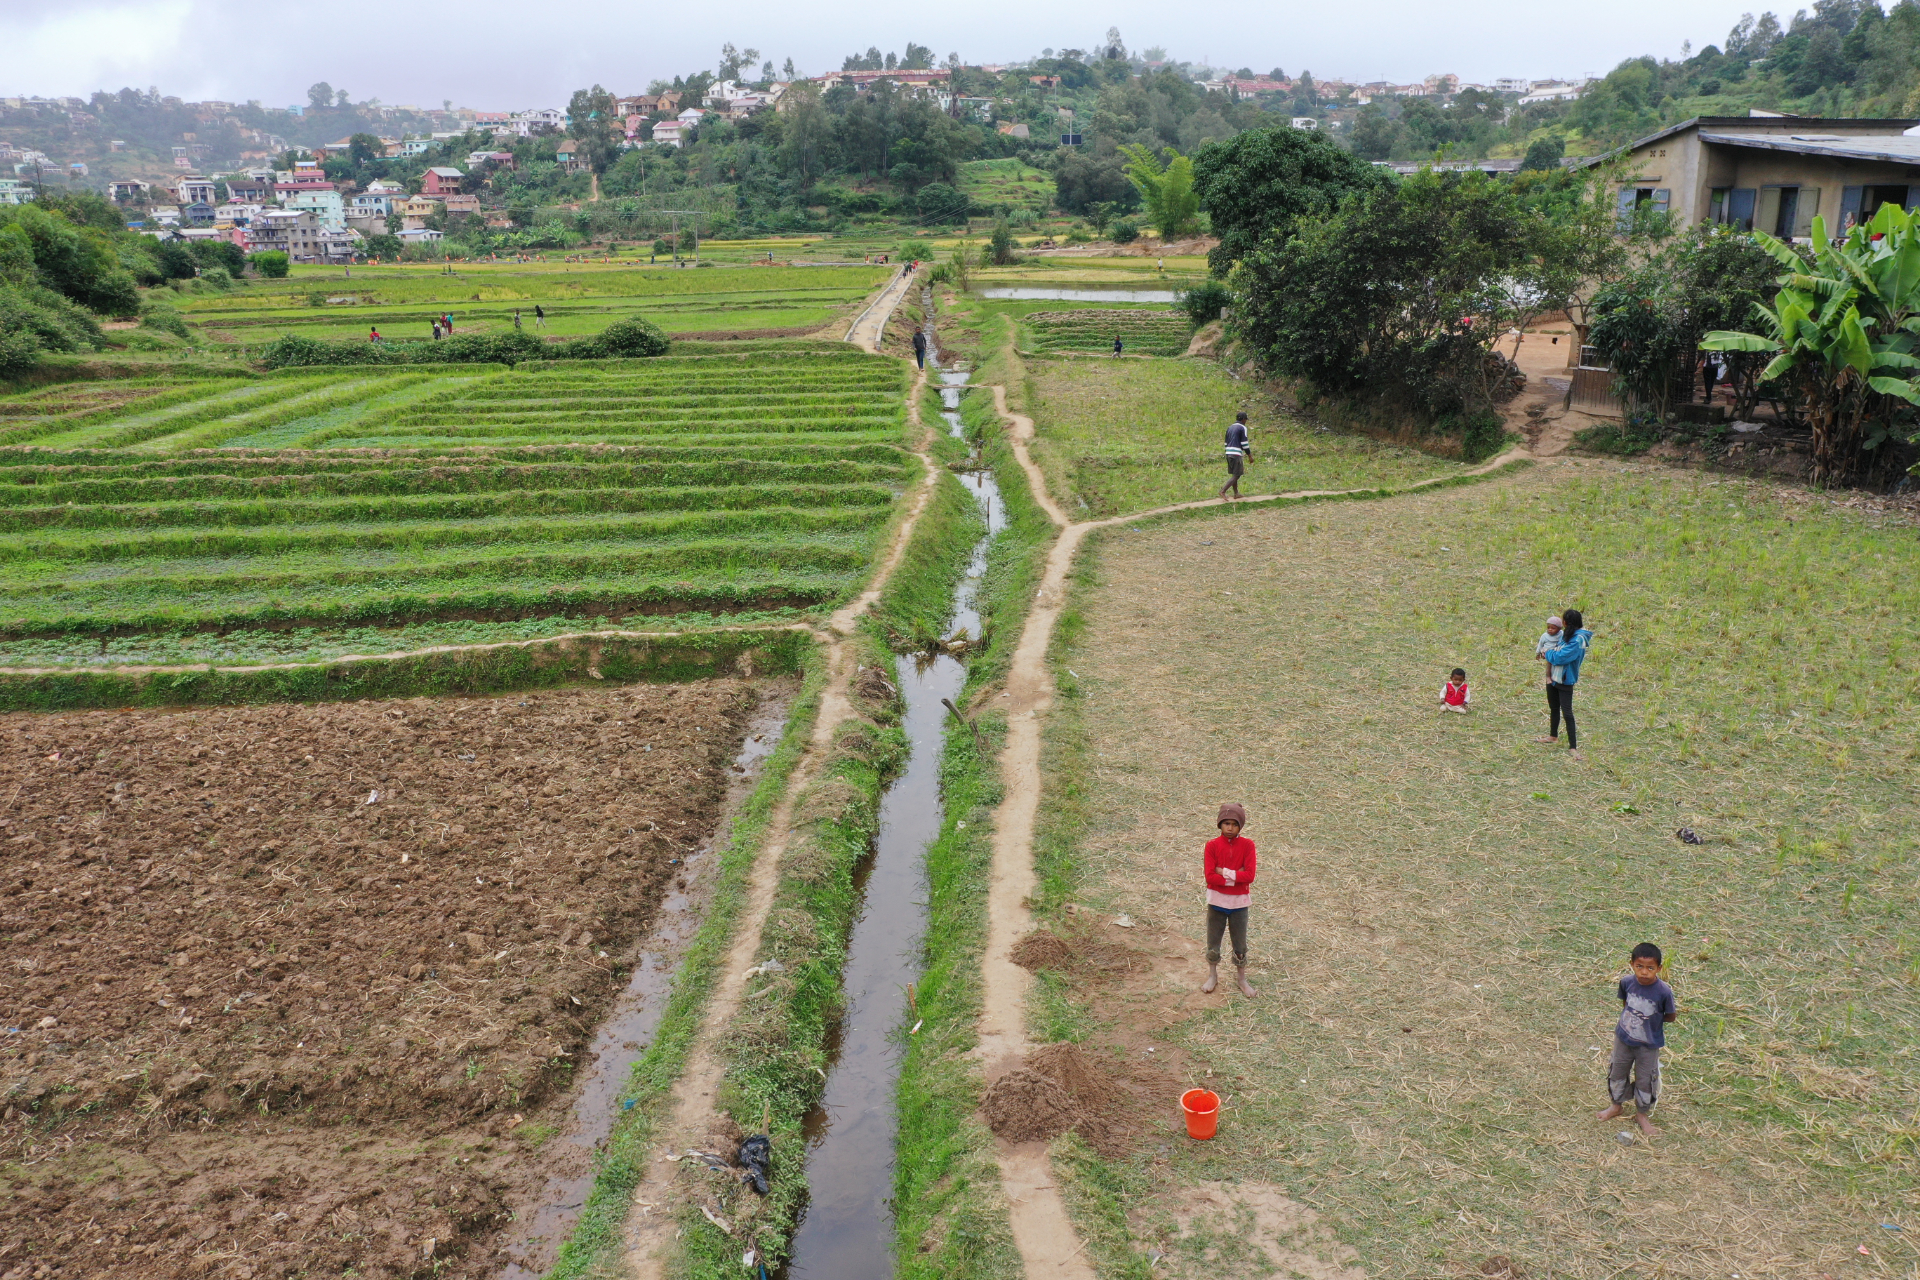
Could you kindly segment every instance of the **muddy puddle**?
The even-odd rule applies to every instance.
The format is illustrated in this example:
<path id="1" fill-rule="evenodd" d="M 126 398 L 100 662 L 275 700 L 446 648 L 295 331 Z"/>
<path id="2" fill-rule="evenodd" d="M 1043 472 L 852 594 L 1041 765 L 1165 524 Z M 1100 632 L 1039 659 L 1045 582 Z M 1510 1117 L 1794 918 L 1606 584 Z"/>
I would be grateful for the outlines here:
<path id="1" fill-rule="evenodd" d="M 711 838 L 685 857 L 674 885 L 662 900 L 652 928 L 640 943 L 629 982 L 584 1056 L 585 1066 L 572 1099 L 567 1125 L 541 1152 L 542 1161 L 553 1170 L 537 1203 L 516 1207 L 516 1221 L 505 1230 L 504 1251 L 511 1260 L 499 1274 L 502 1280 L 537 1280 L 549 1270 L 581 1211 L 594 1180 L 595 1154 L 608 1137 L 621 1108 L 620 1096 L 635 1064 L 647 1052 L 671 995 L 674 975 L 701 924 L 717 873 L 715 850 L 728 839 L 733 818 L 760 777 L 764 763 L 779 742 L 791 702 L 792 689 L 783 685 L 768 688 L 752 717 L 740 751 L 733 757 L 723 819 Z"/>
<path id="2" fill-rule="evenodd" d="M 844 979 L 847 1012 L 833 1044 L 824 1101 L 806 1120 L 809 1201 L 795 1238 L 793 1257 L 780 1274 L 793 1280 L 883 1280 L 891 1275 L 894 1234 L 891 1206 L 896 1130 L 896 1088 L 908 984 L 916 979 L 925 916 L 924 853 L 944 821 L 939 772 L 947 698 L 957 700 L 967 678 L 964 664 L 949 655 L 896 657 L 896 676 L 905 706 L 903 726 L 909 741 L 908 763 L 883 796 L 875 849 L 855 881 L 862 900 L 853 929 Z M 993 474 L 983 471 L 962 475 L 988 525 L 954 594 L 947 636 L 980 634 L 976 600 L 990 545 L 1007 518 Z M 941 371 L 944 418 L 951 436 L 965 438 L 957 410 L 966 371 Z M 928 298 L 929 368 L 937 368 L 938 354 Z"/>

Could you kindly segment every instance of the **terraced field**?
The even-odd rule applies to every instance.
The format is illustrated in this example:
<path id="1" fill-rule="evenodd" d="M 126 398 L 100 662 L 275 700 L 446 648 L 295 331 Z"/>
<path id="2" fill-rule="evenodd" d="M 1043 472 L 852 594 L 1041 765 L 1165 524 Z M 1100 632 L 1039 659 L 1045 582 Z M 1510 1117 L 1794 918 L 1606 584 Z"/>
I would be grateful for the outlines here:
<path id="1" fill-rule="evenodd" d="M 329 629 L 660 615 L 794 617 L 844 599 L 864 578 L 877 537 L 916 466 L 900 447 L 905 413 L 901 365 L 845 347 L 536 366 L 310 371 L 163 386 L 103 409 L 83 400 L 2 400 L 64 411 L 0 418 L 35 436 L 28 447 L 0 448 L 0 662 L 141 660 L 152 655 L 127 639 L 307 628 L 318 642 Z"/>
<path id="2" fill-rule="evenodd" d="M 1075 351 L 1110 350 L 1116 336 L 1122 340 L 1127 354 L 1178 355 L 1187 351 L 1193 328 L 1185 313 L 1167 310 L 1087 308 L 1029 313 L 1022 319 L 1031 331 L 1034 348 L 1041 351 Z"/>
<path id="3" fill-rule="evenodd" d="M 360 339 L 376 325 L 387 338 L 428 338 L 434 317 L 451 311 L 459 334 L 510 330 L 517 310 L 524 328 L 543 335 L 572 336 L 596 333 L 615 320 L 641 315 L 669 333 L 801 333 L 826 327 L 888 276 L 889 268 L 858 265 L 807 267 L 729 265 L 725 267 L 648 266 L 641 262 L 460 263 L 450 274 L 431 264 L 354 267 L 349 277 L 335 269 L 250 285 L 223 295 L 203 295 L 181 303 L 188 321 L 211 342 L 253 347 L 289 332 L 329 340 Z M 535 329 L 535 304 L 547 313 L 544 327 Z"/>

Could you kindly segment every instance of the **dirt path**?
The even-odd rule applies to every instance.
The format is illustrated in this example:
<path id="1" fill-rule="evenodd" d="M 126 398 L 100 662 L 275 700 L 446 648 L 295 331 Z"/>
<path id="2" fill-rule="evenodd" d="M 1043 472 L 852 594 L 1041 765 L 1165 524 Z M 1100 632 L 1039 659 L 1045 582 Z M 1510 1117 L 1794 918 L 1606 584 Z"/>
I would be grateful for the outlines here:
<path id="1" fill-rule="evenodd" d="M 844 340 L 870 353 L 876 352 L 885 332 L 885 327 L 893 312 L 912 286 L 915 278 L 910 274 L 903 272 L 894 277 L 851 325 Z"/>
<path id="2" fill-rule="evenodd" d="M 919 401 L 926 374 L 920 369 L 907 398 L 909 420 L 917 437 L 916 453 L 924 474 L 885 557 L 877 564 L 868 589 L 831 616 L 823 632 L 827 673 L 811 737 L 766 825 L 767 838 L 749 875 L 741 915 L 684 1069 L 671 1094 L 668 1114 L 649 1146 L 678 1151 L 707 1142 L 714 1103 L 725 1069 L 718 1041 L 737 1015 L 775 894 L 795 802 L 814 779 L 840 725 L 853 714 L 849 694 L 851 657 L 845 642 L 899 566 L 919 518 L 931 496 L 939 470 L 928 453 L 930 434 L 920 418 Z M 677 1162 L 650 1161 L 633 1195 L 625 1252 L 626 1273 L 641 1280 L 659 1280 L 668 1273 L 678 1231 L 670 1213 L 652 1211 L 673 1202 Z M 910 281 L 903 277 L 890 285 L 855 325 L 848 338 L 869 351 Z"/>
<path id="3" fill-rule="evenodd" d="M 1049 553 L 1035 600 L 1017 644 L 1006 679 L 1009 733 L 1000 763 L 1004 797 L 995 816 L 979 1051 L 988 1082 L 1021 1065 L 1029 1048 L 1024 1017 L 1030 974 L 1012 961 L 1013 946 L 1034 927 L 1029 903 L 1035 884 L 1031 844 L 1042 790 L 1040 767 L 1042 717 L 1052 706 L 1054 687 L 1046 658 L 1065 597 L 1066 579 L 1082 541 L 1092 530 L 1186 510 L 1229 505 L 1221 499 L 1198 500 L 1094 521 L 1071 523 L 1047 491 L 1043 475 L 1026 447 L 1036 432 L 1031 418 L 1007 410 L 1004 386 L 993 386 L 994 401 L 1033 496 L 1062 533 Z M 1093 1271 L 1067 1215 L 1044 1143 L 998 1143 L 1003 1188 L 1010 1204 L 1013 1234 L 1028 1276 L 1053 1280 L 1093 1280 Z M 1372 490 L 1305 490 L 1240 498 L 1241 504 L 1373 492 Z M 1461 475 L 1484 475 L 1532 455 L 1518 447 Z M 1446 483 L 1448 477 L 1407 484 L 1402 493 Z"/>

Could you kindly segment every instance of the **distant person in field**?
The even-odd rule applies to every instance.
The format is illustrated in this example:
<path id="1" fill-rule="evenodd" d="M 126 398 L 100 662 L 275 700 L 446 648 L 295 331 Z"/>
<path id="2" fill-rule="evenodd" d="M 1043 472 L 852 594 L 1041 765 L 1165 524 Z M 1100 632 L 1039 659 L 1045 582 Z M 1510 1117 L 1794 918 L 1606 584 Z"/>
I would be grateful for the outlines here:
<path id="1" fill-rule="evenodd" d="M 546 328 L 546 319 L 543 307 L 538 303 L 534 309 L 536 327 Z"/>
<path id="2" fill-rule="evenodd" d="M 1242 994 L 1251 998 L 1255 993 L 1247 978 L 1247 916 L 1251 899 L 1250 890 L 1257 872 L 1257 852 L 1254 842 L 1242 835 L 1246 818 L 1244 806 L 1231 802 L 1220 805 L 1216 825 L 1219 835 L 1204 846 L 1203 868 L 1207 891 L 1207 959 L 1210 971 L 1202 991 L 1209 994 L 1218 988 L 1221 936 L 1230 934 L 1238 987 Z"/>
<path id="3" fill-rule="evenodd" d="M 1230 489 L 1235 499 L 1240 498 L 1239 483 L 1244 473 L 1247 460 L 1251 458 L 1252 452 L 1246 412 L 1241 410 L 1225 432 L 1225 451 L 1228 479 L 1219 492 L 1219 498 L 1225 501 Z"/>
<path id="4" fill-rule="evenodd" d="M 924 329 L 916 329 L 913 333 L 912 344 L 918 368 L 924 369 L 926 356 L 928 348 L 928 341 Z"/>
<path id="5" fill-rule="evenodd" d="M 1113 340 L 1112 349 L 1112 353 L 1115 358 L 1119 358 L 1122 354 L 1123 348 L 1123 342 L 1121 337 L 1117 333 Z"/>
<path id="6" fill-rule="evenodd" d="M 1593 636 L 1591 630 L 1584 627 L 1582 613 L 1576 609 L 1568 609 L 1561 614 L 1565 636 L 1560 643 L 1544 647 L 1539 654 L 1550 666 L 1552 674 L 1547 687 L 1550 722 L 1549 734 L 1536 740 L 1543 744 L 1557 744 L 1560 720 L 1565 719 L 1570 756 L 1580 759 L 1573 705 L 1573 693 Z"/>
<path id="7" fill-rule="evenodd" d="M 439 321 L 435 320 L 432 324 L 432 337 L 434 341 L 439 341 L 442 337 L 442 330 Z"/>
<path id="8" fill-rule="evenodd" d="M 1469 711 L 1471 695 L 1465 670 L 1456 666 L 1443 684 L 1440 699 L 1443 711 L 1457 712 L 1465 715 Z"/>
<path id="9" fill-rule="evenodd" d="M 520 309 L 516 308 L 513 314 L 513 327 L 517 330 L 522 330 L 522 318 Z"/>
<path id="10" fill-rule="evenodd" d="M 384 341 L 378 331 L 377 326 L 370 326 L 369 342 L 378 343 Z"/>
<path id="11" fill-rule="evenodd" d="M 1660 1078 L 1659 1052 L 1665 1045 L 1664 1025 L 1677 1019 L 1677 1004 L 1671 987 L 1662 979 L 1663 957 L 1658 945 L 1648 942 L 1637 945 L 1631 952 L 1629 971 L 1618 980 L 1616 990 L 1622 1005 L 1608 1071 L 1608 1086 L 1611 1105 L 1597 1114 L 1596 1119 L 1607 1120 L 1621 1116 L 1630 1095 L 1636 1106 L 1635 1120 L 1642 1132 L 1651 1137 L 1656 1131 L 1649 1118 L 1658 1102 Z"/>
<path id="12" fill-rule="evenodd" d="M 1562 641 L 1564 630 L 1563 618 L 1556 615 L 1549 618 L 1546 623 L 1546 628 L 1536 644 L 1535 659 L 1545 662 L 1544 653 L 1550 647 L 1557 647 Z M 1548 704 L 1551 719 L 1556 696 L 1551 688 L 1559 679 L 1560 669 L 1548 663 L 1546 680 Z"/>
<path id="13" fill-rule="evenodd" d="M 454 330 L 454 326 L 450 312 L 444 313 L 441 319 L 442 326 L 447 335 L 451 335 Z"/>

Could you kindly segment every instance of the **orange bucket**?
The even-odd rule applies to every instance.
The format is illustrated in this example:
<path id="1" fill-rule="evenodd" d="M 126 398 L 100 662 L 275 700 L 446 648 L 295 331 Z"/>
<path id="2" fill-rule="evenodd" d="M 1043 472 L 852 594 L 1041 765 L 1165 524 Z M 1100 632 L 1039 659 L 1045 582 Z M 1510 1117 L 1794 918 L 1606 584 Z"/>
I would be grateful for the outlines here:
<path id="1" fill-rule="evenodd" d="M 1219 1106 L 1219 1097 L 1212 1092 L 1202 1089 L 1192 1089 L 1182 1094 L 1181 1101 L 1189 1137 L 1198 1140 L 1211 1140 L 1216 1134 Z"/>

